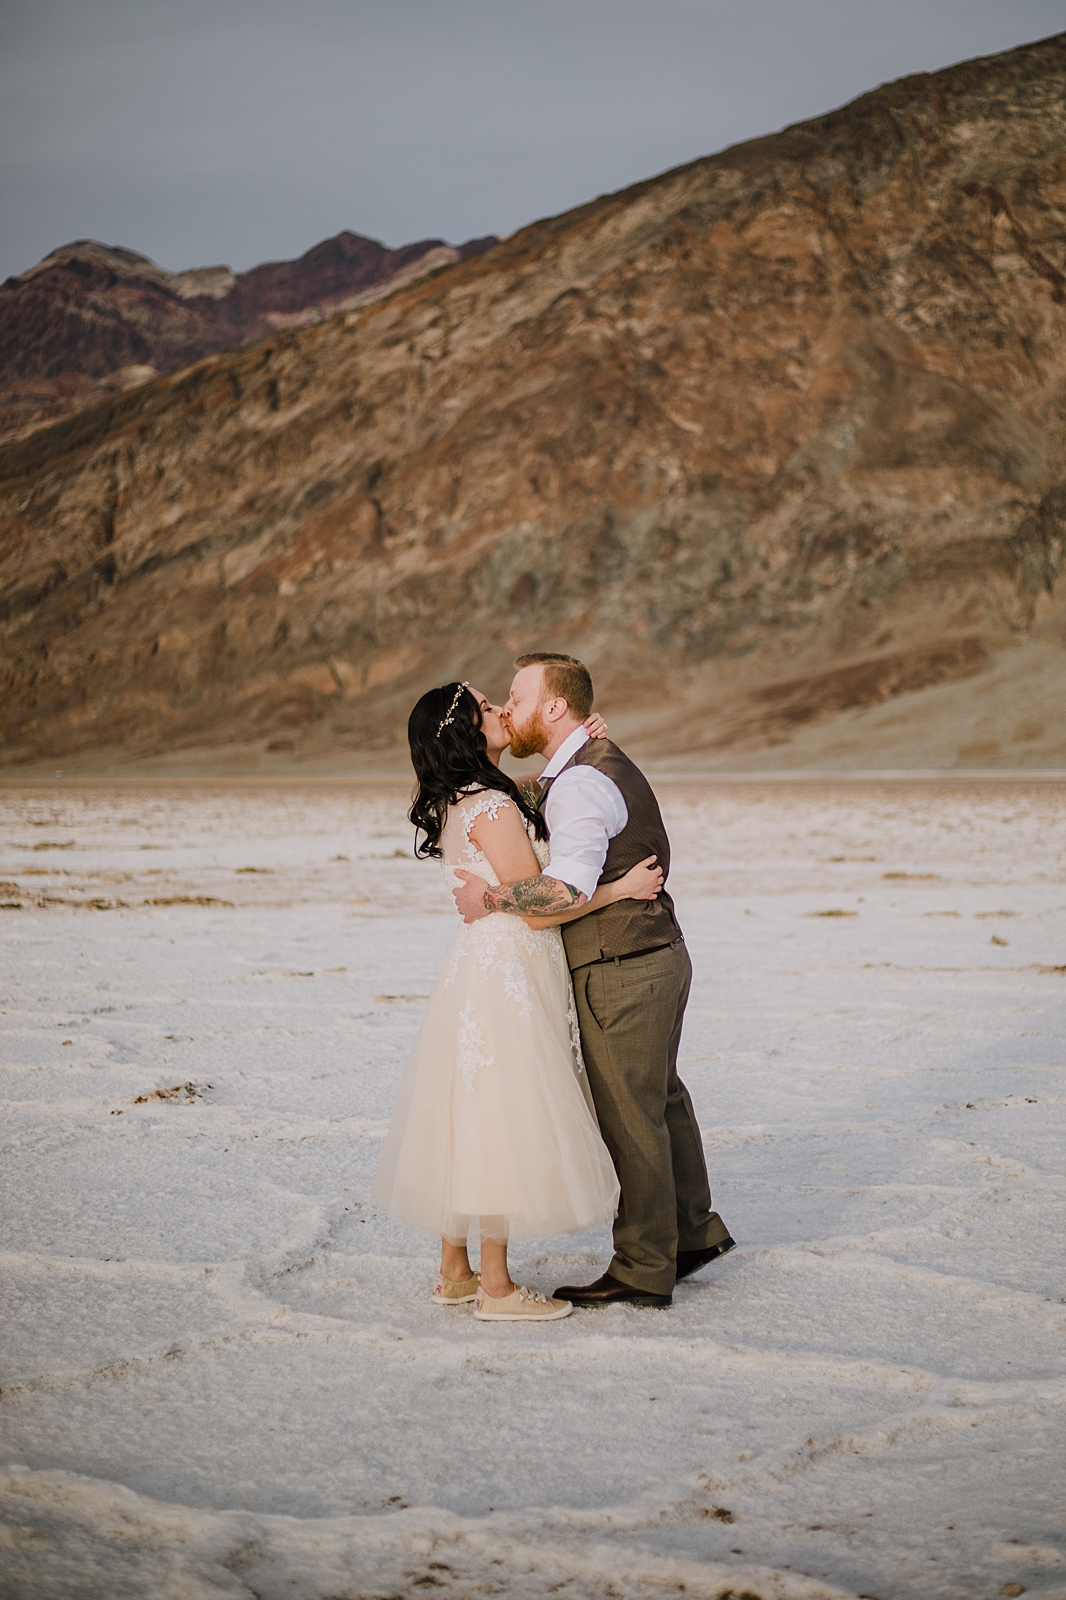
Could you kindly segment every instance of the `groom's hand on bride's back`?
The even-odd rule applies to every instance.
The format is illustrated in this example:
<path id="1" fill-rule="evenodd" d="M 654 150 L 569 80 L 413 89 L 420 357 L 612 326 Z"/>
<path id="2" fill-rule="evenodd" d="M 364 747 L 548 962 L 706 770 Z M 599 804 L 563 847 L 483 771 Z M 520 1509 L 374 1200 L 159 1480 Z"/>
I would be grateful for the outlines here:
<path id="1" fill-rule="evenodd" d="M 464 922 L 469 924 L 489 914 L 484 897 L 488 886 L 486 881 L 466 869 L 455 868 L 455 876 L 463 880 L 460 886 L 453 890 L 456 907 Z"/>

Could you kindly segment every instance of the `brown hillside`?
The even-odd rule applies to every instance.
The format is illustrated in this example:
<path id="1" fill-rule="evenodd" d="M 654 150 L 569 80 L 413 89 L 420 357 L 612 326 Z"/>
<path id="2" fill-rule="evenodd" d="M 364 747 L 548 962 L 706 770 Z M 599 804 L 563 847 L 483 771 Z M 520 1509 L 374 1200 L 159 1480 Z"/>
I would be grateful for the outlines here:
<path id="1" fill-rule="evenodd" d="M 424 685 L 464 675 L 497 690 L 514 646 L 568 647 L 592 663 L 616 731 L 661 764 L 880 764 L 1064 765 L 1066 455 L 1066 34 L 1011 53 L 890 84 L 827 116 L 702 160 L 523 231 L 491 251 L 315 327 L 280 333 L 98 405 L 0 452 L 3 717 L 8 762 L 242 746 L 282 762 L 346 754 L 353 767 L 401 758 L 403 716 Z"/>

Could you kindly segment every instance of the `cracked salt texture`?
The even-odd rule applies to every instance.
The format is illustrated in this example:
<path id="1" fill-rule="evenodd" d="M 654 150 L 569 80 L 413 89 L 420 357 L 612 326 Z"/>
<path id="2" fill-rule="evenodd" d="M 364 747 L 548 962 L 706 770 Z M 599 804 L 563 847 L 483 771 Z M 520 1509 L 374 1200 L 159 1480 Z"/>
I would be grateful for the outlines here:
<path id="1" fill-rule="evenodd" d="M 981 1600 L 1004 1591 L 1066 1597 L 1064 1170 L 1066 1023 L 1066 784 L 962 781 L 662 785 L 676 855 L 672 883 L 697 969 L 682 1065 L 706 1136 L 714 1197 L 741 1248 L 677 1290 L 672 1310 L 582 1312 L 559 1324 L 499 1329 L 430 1305 L 434 1246 L 369 1209 L 367 1195 L 400 1070 L 454 926 L 438 873 L 411 860 L 399 784 L 8 787 L 0 816 L 3 1162 L 0 1595 L 16 1597 L 409 1596 L 438 1586 L 465 1597 L 723 1595 Z M 542 1289 L 603 1268 L 606 1233 L 527 1247 L 519 1275 Z"/>

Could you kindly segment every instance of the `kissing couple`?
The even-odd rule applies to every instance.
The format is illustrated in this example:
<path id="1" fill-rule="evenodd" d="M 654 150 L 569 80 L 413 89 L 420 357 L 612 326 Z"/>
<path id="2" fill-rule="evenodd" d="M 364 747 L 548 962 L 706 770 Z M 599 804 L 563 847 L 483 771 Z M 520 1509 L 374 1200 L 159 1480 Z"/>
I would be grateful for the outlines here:
<path id="1" fill-rule="evenodd" d="M 557 1320 L 577 1306 L 670 1306 L 674 1286 L 735 1244 L 711 1203 L 700 1129 L 676 1063 L 692 968 L 666 885 L 671 850 L 654 792 L 636 764 L 606 737 L 606 724 L 592 713 L 593 687 L 587 667 L 568 655 L 537 653 L 518 657 L 509 699 L 502 709 L 466 683 L 449 683 L 420 697 L 407 729 L 418 789 L 409 816 L 416 829 L 416 854 L 440 860 L 462 919 L 408 1060 L 373 1187 L 372 1201 L 406 1224 L 442 1237 L 441 1267 L 431 1297 L 438 1306 L 473 1303 L 483 1321 Z M 512 1282 L 507 1259 L 508 1240 L 580 1232 L 613 1220 L 614 1255 L 607 1270 L 591 1285 L 559 1287 L 552 1298 Z M 539 783 L 519 785 L 498 766 L 508 748 L 514 757 L 547 756 Z M 480 1240 L 480 1273 L 471 1267 L 467 1246 Z"/>

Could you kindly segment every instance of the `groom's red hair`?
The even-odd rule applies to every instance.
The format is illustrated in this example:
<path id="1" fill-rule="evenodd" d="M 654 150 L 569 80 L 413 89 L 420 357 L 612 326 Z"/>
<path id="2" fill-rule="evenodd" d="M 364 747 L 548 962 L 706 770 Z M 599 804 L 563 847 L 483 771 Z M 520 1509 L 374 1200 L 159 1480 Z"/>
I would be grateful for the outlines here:
<path id="1" fill-rule="evenodd" d="M 586 666 L 580 661 L 568 655 L 546 652 L 523 654 L 514 660 L 514 666 L 519 669 L 535 665 L 544 666 L 544 683 L 548 698 L 560 697 L 566 700 L 572 715 L 581 722 L 592 712 L 594 694 L 591 676 Z"/>

